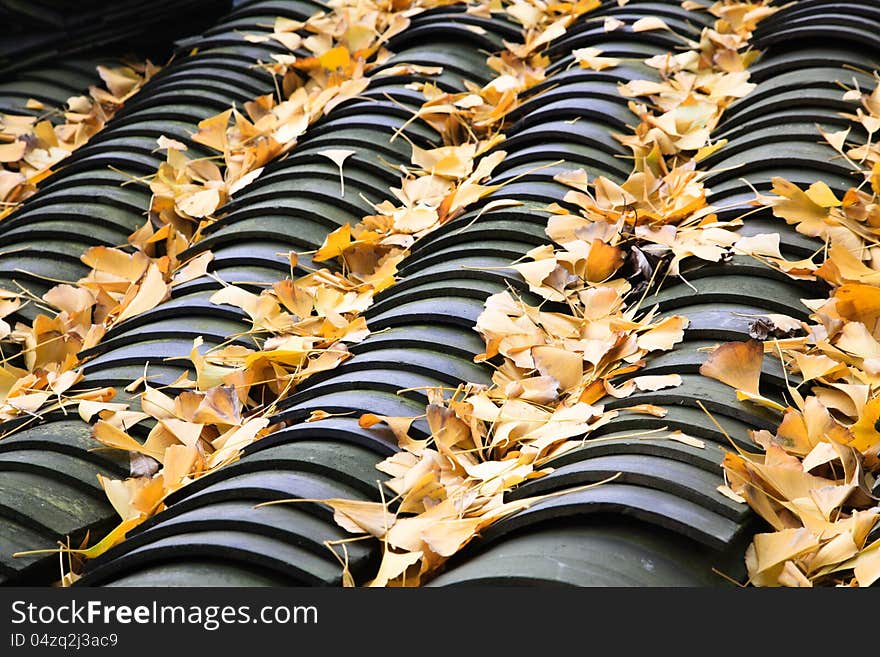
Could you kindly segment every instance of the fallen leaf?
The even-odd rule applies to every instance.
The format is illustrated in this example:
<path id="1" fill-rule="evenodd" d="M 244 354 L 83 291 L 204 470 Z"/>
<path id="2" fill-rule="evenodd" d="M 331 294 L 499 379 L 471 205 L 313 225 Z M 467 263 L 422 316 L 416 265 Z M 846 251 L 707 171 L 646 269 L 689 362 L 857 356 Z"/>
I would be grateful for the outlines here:
<path id="1" fill-rule="evenodd" d="M 344 161 L 350 156 L 355 154 L 357 151 L 342 149 L 329 149 L 320 151 L 315 154 L 329 158 L 339 169 L 340 183 L 340 196 L 344 196 L 345 192 L 344 182 L 343 165 Z"/>
<path id="2" fill-rule="evenodd" d="M 763 347 L 760 342 L 753 340 L 745 342 L 729 342 L 721 345 L 713 351 L 700 368 L 700 374 L 720 381 L 730 386 L 759 397 L 759 382 L 763 360 Z"/>

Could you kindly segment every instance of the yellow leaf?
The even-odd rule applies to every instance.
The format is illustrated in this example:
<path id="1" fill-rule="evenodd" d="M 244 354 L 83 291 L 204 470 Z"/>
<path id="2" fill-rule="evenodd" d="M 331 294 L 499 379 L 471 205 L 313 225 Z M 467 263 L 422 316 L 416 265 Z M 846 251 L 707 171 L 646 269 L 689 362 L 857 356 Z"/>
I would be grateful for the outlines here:
<path id="1" fill-rule="evenodd" d="M 880 318 L 880 295 L 877 287 L 871 285 L 857 284 L 846 284 L 838 287 L 833 296 L 837 301 L 836 309 L 840 316 L 845 319 L 861 323 L 868 327 L 874 327 Z"/>
<path id="2" fill-rule="evenodd" d="M 140 314 L 155 307 L 168 296 L 170 286 L 165 282 L 161 272 L 155 263 L 150 263 L 146 274 L 141 281 L 137 292 L 116 318 L 117 323 Z"/>
<path id="3" fill-rule="evenodd" d="M 778 583 L 786 587 L 807 588 L 811 588 L 812 584 L 809 579 L 805 576 L 801 570 L 793 561 L 790 560 L 785 562 L 781 571 L 778 577 Z"/>
<path id="4" fill-rule="evenodd" d="M 49 550 L 41 550 L 15 553 L 13 556 L 26 556 L 34 554 L 57 552 L 76 554 L 81 556 L 88 560 L 94 559 L 101 555 L 115 545 L 123 540 L 128 531 L 140 524 L 147 516 L 141 516 L 123 520 L 100 541 L 90 548 L 86 549 L 70 549 L 64 548 Z"/>
<path id="5" fill-rule="evenodd" d="M 583 360 L 580 354 L 551 346 L 538 346 L 532 348 L 532 356 L 536 367 L 541 375 L 551 377 L 557 381 L 561 390 L 567 390 L 579 384 L 583 375 Z"/>
<path id="6" fill-rule="evenodd" d="M 338 46 L 328 50 L 318 57 L 318 61 L 322 67 L 329 70 L 342 69 L 348 68 L 351 62 L 350 54 L 348 50 L 345 46 Z"/>
<path id="7" fill-rule="evenodd" d="M 763 357 L 763 347 L 760 342 L 753 340 L 745 342 L 731 342 L 723 344 L 714 350 L 700 368 L 700 374 L 720 381 L 730 386 L 759 397 L 759 382 Z"/>
<path id="8" fill-rule="evenodd" d="M 863 453 L 871 449 L 880 443 L 880 397 L 877 397 L 866 404 L 861 415 L 856 422 L 850 428 L 853 434 L 854 438 L 848 445 Z"/>
<path id="9" fill-rule="evenodd" d="M 230 109 L 207 119 L 202 120 L 198 125 L 199 131 L 192 136 L 193 141 L 203 144 L 215 150 L 225 153 L 228 147 L 227 134 L 227 129 L 232 112 Z"/>
<path id="10" fill-rule="evenodd" d="M 148 414 L 152 417 L 159 420 L 174 417 L 174 400 L 163 392 L 146 385 L 144 391 L 141 395 L 141 406 L 144 412 Z"/>
<path id="11" fill-rule="evenodd" d="M 606 32 L 611 32 L 621 28 L 625 26 L 624 22 L 620 20 L 610 16 L 605 17 L 603 24 L 603 30 Z"/>
<path id="12" fill-rule="evenodd" d="M 218 189 L 212 187 L 179 197 L 175 201 L 175 206 L 178 211 L 190 217 L 202 218 L 214 212 L 220 204 L 221 200 L 220 193 Z"/>
<path id="13" fill-rule="evenodd" d="M 174 418 L 167 418 L 159 421 L 161 424 L 183 444 L 191 447 L 195 447 L 199 441 L 203 428 L 202 424 L 187 421 Z"/>
<path id="14" fill-rule="evenodd" d="M 321 502 L 334 508 L 334 520 L 344 529 L 354 534 L 367 533 L 378 538 L 383 537 L 395 521 L 394 516 L 389 513 L 385 505 L 377 502 L 337 499 L 328 499 Z"/>
<path id="15" fill-rule="evenodd" d="M 824 376 L 836 370 L 841 369 L 845 370 L 845 366 L 837 361 L 822 354 L 816 355 L 810 355 L 799 352 L 793 352 L 798 368 L 805 382 Z"/>
<path id="16" fill-rule="evenodd" d="M 321 247 L 315 254 L 313 258 L 314 262 L 320 262 L 334 258 L 342 254 L 351 242 L 351 226 L 348 224 L 344 224 L 339 228 L 333 231 L 326 237 Z"/>
<path id="17" fill-rule="evenodd" d="M 206 251 L 188 260 L 186 265 L 178 269 L 173 276 L 172 285 L 176 285 L 190 281 L 200 277 L 206 274 L 208 266 L 213 260 L 214 256 L 211 251 Z"/>
<path id="18" fill-rule="evenodd" d="M 430 548 L 434 552 L 441 556 L 448 557 L 453 555 L 464 545 L 476 536 L 477 529 L 484 520 L 480 517 L 474 518 L 447 518 L 439 519 L 428 524 L 422 532 L 422 539 Z"/>
<path id="19" fill-rule="evenodd" d="M 665 417 L 668 413 L 668 409 L 651 404 L 638 404 L 633 406 L 623 407 L 618 410 L 623 411 L 628 411 L 634 413 L 651 415 L 655 417 Z"/>
<path id="20" fill-rule="evenodd" d="M 79 403 L 78 410 L 79 415 L 85 422 L 89 422 L 94 415 L 102 411 L 122 411 L 128 409 L 128 404 L 124 403 L 112 403 L 87 400 L 84 400 Z"/>
<path id="21" fill-rule="evenodd" d="M 647 391 L 654 391 L 666 388 L 680 386 L 683 380 L 679 374 L 673 373 L 665 375 L 651 375 L 635 377 L 632 380 L 638 390 Z"/>
<path id="22" fill-rule="evenodd" d="M 859 550 L 853 539 L 852 534 L 848 531 L 843 531 L 819 549 L 814 556 L 809 562 L 809 572 L 813 573 L 821 568 L 834 564 L 840 563 L 856 555 Z"/>
<path id="23" fill-rule="evenodd" d="M 880 541 L 876 541 L 862 552 L 857 558 L 854 564 L 854 574 L 861 588 L 871 586 L 880 579 L 880 548 Z"/>
<path id="24" fill-rule="evenodd" d="M 219 386 L 210 389 L 203 394 L 199 393 L 183 393 L 178 397 L 178 401 L 183 400 L 187 395 L 192 394 L 198 399 L 198 404 L 195 410 L 189 418 L 192 422 L 204 424 L 211 424 L 218 427 L 239 426 L 242 422 L 242 405 L 233 386 Z"/>
<path id="25" fill-rule="evenodd" d="M 665 319 L 645 332 L 639 335 L 637 342 L 638 347 L 647 351 L 662 350 L 667 350 L 672 349 L 674 345 L 682 340 L 684 336 L 683 330 L 688 326 L 689 322 L 686 317 L 676 315 Z"/>
<path id="26" fill-rule="evenodd" d="M 384 587 L 388 585 L 389 581 L 393 580 L 401 576 L 411 566 L 419 562 L 424 554 L 421 551 L 398 553 L 385 549 L 383 555 L 376 577 L 367 584 L 368 587 Z"/>
<path id="27" fill-rule="evenodd" d="M 343 164 L 346 158 L 356 153 L 356 151 L 343 149 L 327 149 L 316 153 L 316 154 L 330 159 L 339 169 L 340 181 L 340 196 L 344 196 L 345 192 L 343 168 Z"/>
<path id="28" fill-rule="evenodd" d="M 161 461 L 163 454 L 159 451 L 149 449 L 127 434 L 104 420 L 100 420 L 94 426 L 92 432 L 93 437 L 99 442 L 107 446 L 127 451 L 133 451 L 141 453 Z"/>
<path id="29" fill-rule="evenodd" d="M 476 153 L 476 148 L 475 144 L 470 143 L 459 146 L 448 146 L 426 150 L 413 145 L 412 152 L 412 163 L 425 171 L 435 175 L 450 178 L 466 178 L 473 169 L 473 159 Z"/>
<path id="30" fill-rule="evenodd" d="M 669 28 L 663 20 L 657 17 L 650 16 L 637 20 L 632 26 L 632 30 L 635 32 L 641 32 L 661 29 L 665 30 L 669 30 Z"/>
<path id="31" fill-rule="evenodd" d="M 111 68 L 99 65 L 96 68 L 102 80 L 113 95 L 118 99 L 122 99 L 136 89 L 142 81 L 141 77 L 132 69 L 126 66 Z"/>
<path id="32" fill-rule="evenodd" d="M 165 489 L 169 491 L 175 490 L 181 486 L 185 478 L 190 475 L 199 458 L 199 451 L 195 447 L 188 445 L 173 445 L 165 448 L 164 459 L 164 466 L 162 471 Z"/>
<path id="33" fill-rule="evenodd" d="M 258 434 L 270 424 L 268 418 L 254 417 L 245 422 L 242 426 L 231 428 L 212 443 L 218 450 L 209 456 L 208 461 L 209 468 L 215 468 L 237 458 L 239 451 L 256 440 Z"/>
<path id="34" fill-rule="evenodd" d="M 728 141 L 727 139 L 721 139 L 713 144 L 704 146 L 698 149 L 693 157 L 694 161 L 699 162 L 705 159 L 727 145 Z"/>
<path id="35" fill-rule="evenodd" d="M 439 220 L 438 212 L 433 208 L 422 206 L 418 206 L 413 208 L 403 208 L 394 212 L 394 229 L 399 232 L 408 234 L 415 233 L 425 230 L 435 225 Z"/>
<path id="36" fill-rule="evenodd" d="M 26 142 L 18 140 L 7 144 L 0 144 L 0 163 L 12 163 L 20 161 L 24 156 L 27 146 Z"/>
<path id="37" fill-rule="evenodd" d="M 822 225 L 828 214 L 828 208 L 818 204 L 806 193 L 794 184 L 782 178 L 774 177 L 772 180 L 773 190 L 780 198 L 772 198 L 773 214 L 784 219 L 789 223 L 805 223 L 810 226 Z M 821 190 L 814 195 L 819 198 L 823 197 Z"/>
<path id="38" fill-rule="evenodd" d="M 252 183 L 262 174 L 264 167 L 259 167 L 243 175 L 230 185 L 227 190 L 227 194 L 231 197 Z"/>
<path id="39" fill-rule="evenodd" d="M 738 503 L 745 504 L 747 500 L 734 492 L 729 486 L 725 485 L 719 485 L 716 489 L 717 491 L 726 497 Z"/>
<path id="40" fill-rule="evenodd" d="M 805 192 L 807 197 L 816 204 L 823 207 L 839 207 L 843 203 L 837 199 L 833 192 L 827 184 L 822 181 L 817 181 L 810 186 Z"/>
<path id="41" fill-rule="evenodd" d="M 138 280 L 147 269 L 151 260 L 141 252 L 136 252 L 132 254 L 113 248 L 99 246 L 90 248 L 80 258 L 84 264 L 97 271 L 109 273 L 126 281 L 133 282 Z"/>
<path id="42" fill-rule="evenodd" d="M 594 47 L 577 49 L 572 50 L 572 54 L 581 67 L 599 71 L 618 66 L 622 60 L 611 57 L 601 57 L 602 50 Z"/>
<path id="43" fill-rule="evenodd" d="M 757 559 L 757 572 L 762 572 L 786 561 L 797 557 L 818 547 L 819 541 L 811 532 L 804 528 L 793 528 L 771 533 L 757 534 L 754 538 L 754 543 Z"/>
<path id="44" fill-rule="evenodd" d="M 183 143 L 177 140 L 169 138 L 164 135 L 160 135 L 157 139 L 158 148 L 161 150 L 173 149 L 174 150 L 184 151 L 188 150 L 187 146 Z"/>
<path id="45" fill-rule="evenodd" d="M 743 390 L 736 390 L 736 396 L 739 401 L 749 401 L 758 405 L 782 412 L 786 410 L 786 407 L 770 399 L 757 394 L 750 393 Z"/>
<path id="46" fill-rule="evenodd" d="M 201 354 L 198 349 L 203 343 L 203 339 L 201 337 L 194 339 L 189 358 L 196 369 L 197 381 L 197 386 L 199 390 L 206 390 L 223 385 L 225 377 L 234 371 L 234 369 L 222 367 L 208 362 Z"/>

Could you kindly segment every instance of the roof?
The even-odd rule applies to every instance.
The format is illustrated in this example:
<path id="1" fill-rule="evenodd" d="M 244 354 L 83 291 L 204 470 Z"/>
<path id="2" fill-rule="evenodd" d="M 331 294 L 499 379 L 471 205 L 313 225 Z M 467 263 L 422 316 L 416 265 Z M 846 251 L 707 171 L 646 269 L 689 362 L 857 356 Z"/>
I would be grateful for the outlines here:
<path id="1" fill-rule="evenodd" d="M 398 267 L 399 282 L 379 293 L 364 315 L 371 334 L 350 347 L 353 357 L 300 383 L 268 420 L 284 427 L 245 447 L 238 460 L 170 494 L 165 510 L 132 529 L 125 541 L 88 563 L 81 585 L 342 585 L 343 572 L 325 543 L 347 537 L 327 507 L 316 503 L 253 507 L 260 502 L 287 498 L 381 501 L 379 462 L 401 449 L 390 429 L 359 424 L 361 414 L 401 417 L 423 415 L 429 388 L 492 383 L 493 363 L 478 359 L 486 347 L 474 329 L 489 297 L 512 289 L 529 304 L 545 303 L 510 264 L 546 242 L 547 207 L 551 202 L 578 213 L 557 174 L 578 167 L 621 185 L 630 174 L 629 149 L 613 136 L 641 121 L 617 85 L 658 75 L 641 61 L 680 48 L 682 36 L 695 41 L 716 18 L 669 2 L 603 2 L 590 19 L 662 17 L 671 30 L 605 30 L 599 20 L 577 23 L 547 49 L 552 77 L 512 113 L 501 148 L 508 153 L 484 184 L 504 186 L 473 203 L 464 213 L 420 238 Z M 764 405 L 743 405 L 733 388 L 699 373 L 708 349 L 720 342 L 753 340 L 756 316 L 776 313 L 807 321 L 810 313 L 799 300 L 820 296 L 821 282 L 794 280 L 744 254 L 717 261 L 684 261 L 680 277 L 649 288 L 642 308 L 657 307 L 657 320 L 685 314 L 689 321 L 676 348 L 647 357 L 644 368 L 614 380 L 679 373 L 681 385 L 602 399 L 608 410 L 647 404 L 667 409 L 663 416 L 622 412 L 590 433 L 588 441 L 546 463 L 553 473 L 523 482 L 505 498 L 557 494 L 492 524 L 450 560 L 430 586 L 496 583 L 659 586 L 722 586 L 714 568 L 739 581 L 745 578 L 744 548 L 762 526 L 754 511 L 718 490 L 725 482 L 721 462 L 731 441 L 755 451 L 749 430 L 776 431 L 781 413 Z M 112 327 L 84 356 L 85 386 L 116 388 L 116 400 L 140 406 L 123 388 L 149 369 L 153 386 L 172 386 L 188 368 L 194 338 L 203 338 L 202 352 L 231 340 L 246 347 L 252 319 L 241 309 L 210 302 L 225 283 L 278 280 L 291 275 L 290 251 L 312 252 L 343 224 L 355 224 L 388 199 L 415 146 L 430 150 L 442 138 L 433 126 L 409 120 L 424 101 L 410 86 L 421 77 L 452 93 L 484 85 L 495 76 L 484 56 L 521 32 L 505 15 L 473 16 L 452 5 L 423 12 L 388 42 L 390 70 L 398 62 L 443 66 L 442 76 L 392 72 L 309 127 L 288 155 L 268 162 L 260 176 L 235 196 L 187 255 L 212 251 L 211 274 L 174 287 L 167 301 Z M 0 287 L 45 295 L 55 279 L 78 280 L 90 271 L 80 257 L 89 247 L 121 245 L 144 221 L 152 191 L 126 182 L 130 176 L 151 176 L 167 158 L 154 146 L 160 135 L 185 143 L 192 158 L 213 153 L 192 137 L 203 119 L 275 90 L 274 79 L 253 64 L 287 52 L 279 41 L 245 42 L 240 33 L 257 32 L 276 15 L 303 22 L 320 6 L 312 1 L 255 0 L 241 3 L 200 36 L 188 37 L 172 62 L 145 84 L 101 131 L 73 153 L 0 228 Z M 872 89 L 879 51 L 880 10 L 864 3 L 800 0 L 759 24 L 751 43 L 764 54 L 749 68 L 755 89 L 729 106 L 712 135 L 729 143 L 699 163 L 720 221 L 753 211 L 754 190 L 769 193 L 777 176 L 804 187 L 822 179 L 840 197 L 852 184 L 851 169 L 814 132 L 817 123 L 832 131 L 844 127 L 838 81 L 855 79 Z M 55 555 L 12 558 L 12 553 L 105 534 L 119 521 L 96 476 L 124 478 L 130 466 L 126 454 L 96 448 L 88 423 L 56 411 L 0 440 L 0 581 L 29 585 L 46 584 L 58 575 Z M 85 64 L 42 62 L 0 85 L 0 111 L 6 111 L 10 98 L 37 78 L 48 103 L 95 82 Z M 739 231 L 743 237 L 776 233 L 782 257 L 799 262 L 823 246 L 764 208 L 752 214 Z M 348 568 L 357 582 L 371 576 L 382 557 L 380 541 L 348 543 Z M 762 396 L 786 407 L 790 380 L 770 353 L 763 358 Z M 624 63 L 600 71 L 575 66 L 574 50 L 595 47 Z M 662 429 L 681 432 L 694 440 L 644 440 L 643 434 Z M 322 153 L 345 148 L 343 194 L 338 166 Z M 301 254 L 292 275 L 305 275 L 321 265 Z M 431 435 L 426 419 L 417 419 L 410 434 L 417 440 Z M 14 318 L 31 322 L 40 308 L 31 303 Z M 143 441 L 149 425 L 130 432 Z M 318 410 L 331 415 L 305 423 Z"/>

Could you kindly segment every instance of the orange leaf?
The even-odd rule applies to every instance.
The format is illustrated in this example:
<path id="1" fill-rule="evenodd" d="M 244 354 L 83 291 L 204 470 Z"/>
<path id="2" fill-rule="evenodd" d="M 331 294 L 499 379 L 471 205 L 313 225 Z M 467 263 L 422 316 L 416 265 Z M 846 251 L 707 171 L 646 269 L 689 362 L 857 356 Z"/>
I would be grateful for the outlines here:
<path id="1" fill-rule="evenodd" d="M 317 58 L 322 67 L 329 70 L 333 70 L 341 68 L 344 69 L 348 68 L 351 62 L 350 54 L 348 50 L 345 46 L 338 46 L 325 52 Z"/>
<path id="2" fill-rule="evenodd" d="M 329 234 L 325 239 L 321 247 L 315 254 L 313 258 L 315 262 L 325 261 L 338 256 L 345 251 L 351 242 L 351 227 L 348 223 L 343 225 Z"/>
<path id="3" fill-rule="evenodd" d="M 202 120 L 198 125 L 199 131 L 192 136 L 193 141 L 203 144 L 218 151 L 225 153 L 228 147 L 227 135 L 226 133 L 229 120 L 232 114 L 232 110 L 230 109 L 207 119 Z"/>
<path id="4" fill-rule="evenodd" d="M 707 377 L 716 379 L 730 386 L 759 397 L 759 382 L 763 357 L 763 345 L 754 339 L 746 342 L 729 342 L 718 347 L 700 367 L 700 374 Z"/>
<path id="5" fill-rule="evenodd" d="M 117 322 L 133 317 L 153 308 L 167 297 L 169 290 L 169 285 L 165 283 L 161 272 L 155 263 L 150 263 L 146 276 L 142 280 L 135 296 L 116 318 Z"/>
<path id="6" fill-rule="evenodd" d="M 27 146 L 26 142 L 17 140 L 7 144 L 0 144 L 0 163 L 8 163 L 17 162 L 21 160 L 25 153 Z"/>

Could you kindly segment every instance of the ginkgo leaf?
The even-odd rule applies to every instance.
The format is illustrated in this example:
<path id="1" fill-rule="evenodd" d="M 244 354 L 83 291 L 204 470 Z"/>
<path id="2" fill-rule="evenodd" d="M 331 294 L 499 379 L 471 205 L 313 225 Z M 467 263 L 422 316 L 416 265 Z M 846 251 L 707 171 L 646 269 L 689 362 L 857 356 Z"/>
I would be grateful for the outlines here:
<path id="1" fill-rule="evenodd" d="M 720 485 L 715 489 L 721 494 L 737 503 L 743 504 L 747 503 L 747 500 L 733 491 L 729 486 L 725 485 Z"/>
<path id="2" fill-rule="evenodd" d="M 216 211 L 221 201 L 220 193 L 218 189 L 212 187 L 178 197 L 175 202 L 176 209 L 185 215 L 197 218 L 202 218 Z"/>
<path id="3" fill-rule="evenodd" d="M 162 453 L 151 450 L 147 448 L 126 433 L 106 422 L 100 419 L 93 428 L 93 437 L 98 441 L 107 446 L 128 451 L 136 451 L 161 461 Z"/>
<path id="4" fill-rule="evenodd" d="M 880 578 L 880 545 L 880 541 L 875 541 L 872 545 L 864 549 L 856 558 L 852 565 L 856 579 L 857 579 L 860 587 L 868 587 L 874 585 Z"/>
<path id="5" fill-rule="evenodd" d="M 11 163 L 20 161 L 24 156 L 27 146 L 26 142 L 17 140 L 10 143 L 0 144 L 0 163 Z"/>
<path id="6" fill-rule="evenodd" d="M 647 331 L 640 334 L 637 340 L 638 347 L 647 351 L 662 350 L 666 351 L 671 349 L 684 338 L 684 329 L 688 327 L 689 321 L 686 317 L 677 315 L 666 318 L 658 324 Z"/>
<path id="7" fill-rule="evenodd" d="M 115 319 L 118 323 L 142 313 L 155 307 L 168 296 L 170 287 L 165 281 L 160 270 L 154 263 L 150 263 L 146 273 L 139 285 L 137 293 Z"/>
<path id="8" fill-rule="evenodd" d="M 409 567 L 419 562 L 423 555 L 422 551 L 398 553 L 385 549 L 382 558 L 377 574 L 366 586 L 371 587 L 383 587 L 387 586 L 389 582 L 403 575 Z"/>
<path id="9" fill-rule="evenodd" d="M 665 438 L 700 449 L 705 449 L 706 445 L 704 441 L 689 435 L 685 434 L 679 430 L 676 430 L 666 435 Z"/>
<path id="10" fill-rule="evenodd" d="M 329 158 L 339 169 L 340 183 L 340 196 L 344 196 L 345 192 L 343 168 L 344 161 L 350 156 L 356 154 L 356 151 L 343 149 L 328 149 L 326 150 L 319 151 L 315 154 Z"/>
<path id="11" fill-rule="evenodd" d="M 166 490 L 174 490 L 180 486 L 185 478 L 190 474 L 199 458 L 199 452 L 196 447 L 188 445 L 173 445 L 166 448 L 164 453 L 162 473 Z"/>
<path id="12" fill-rule="evenodd" d="M 351 226 L 348 224 L 344 224 L 332 232 L 326 237 L 322 246 L 315 254 L 313 258 L 314 262 L 320 262 L 334 258 L 340 255 L 347 249 L 351 242 Z"/>
<path id="13" fill-rule="evenodd" d="M 567 390 L 579 384 L 583 375 L 583 358 L 577 353 L 550 346 L 537 346 L 532 349 L 532 355 L 537 369 L 542 375 L 551 377 L 559 383 L 559 387 L 563 390 Z"/>
<path id="14" fill-rule="evenodd" d="M 837 370 L 838 371 L 844 367 L 841 363 L 827 356 L 821 354 L 815 355 L 811 355 L 795 352 L 794 355 L 799 370 L 802 376 L 804 382 L 825 376 Z"/>
<path id="15" fill-rule="evenodd" d="M 619 29 L 625 26 L 625 23 L 611 16 L 607 16 L 609 17 L 605 17 L 603 24 L 603 30 L 606 32 L 611 32 Z"/>
<path id="16" fill-rule="evenodd" d="M 106 272 L 127 281 L 133 282 L 138 280 L 146 271 L 150 263 L 149 259 L 145 254 L 138 252 L 130 254 L 118 249 L 100 246 L 88 249 L 81 257 L 82 262 L 94 270 L 101 272 Z"/>
<path id="17" fill-rule="evenodd" d="M 128 408 L 128 404 L 124 403 L 101 402 L 88 400 L 82 400 L 78 406 L 78 412 L 80 416 L 85 422 L 89 422 L 94 415 L 100 412 L 105 411 L 115 412 L 124 410 Z"/>
<path id="18" fill-rule="evenodd" d="M 868 402 L 865 406 L 859 418 L 851 427 L 854 438 L 848 445 L 861 452 L 865 452 L 880 444 L 880 396 Z"/>
<path id="19" fill-rule="evenodd" d="M 680 375 L 676 373 L 662 375 L 650 375 L 635 377 L 632 380 L 638 390 L 646 391 L 654 391 L 671 387 L 676 387 L 682 385 L 682 379 Z"/>
<path id="20" fill-rule="evenodd" d="M 602 50 L 594 47 L 578 49 L 572 50 L 572 54 L 581 67 L 599 71 L 617 66 L 621 63 L 621 59 L 610 57 L 601 57 Z"/>
<path id="21" fill-rule="evenodd" d="M 300 47 L 302 40 L 299 34 L 275 31 L 271 35 L 272 38 L 278 41 L 288 49 L 288 50 L 293 51 Z"/>
<path id="22" fill-rule="evenodd" d="M 192 137 L 193 141 L 208 146 L 208 147 L 221 152 L 226 152 L 228 146 L 227 133 L 227 128 L 233 111 L 230 109 L 209 118 L 203 120 L 198 123 L 198 130 Z"/>
<path id="23" fill-rule="evenodd" d="M 210 251 L 204 251 L 191 259 L 182 267 L 175 272 L 173 277 L 172 284 L 176 285 L 191 281 L 206 274 L 208 267 L 213 260 L 214 254 Z"/>
<path id="24" fill-rule="evenodd" d="M 228 187 L 227 194 L 231 197 L 255 181 L 262 173 L 265 167 L 258 167 L 237 179 L 237 180 Z"/>
<path id="25" fill-rule="evenodd" d="M 158 149 L 170 149 L 182 151 L 188 150 L 188 147 L 183 143 L 177 140 L 169 138 L 164 135 L 160 135 L 157 140 Z"/>
<path id="26" fill-rule="evenodd" d="M 757 561 L 757 572 L 762 572 L 817 547 L 819 543 L 817 537 L 804 528 L 794 528 L 772 533 L 757 534 L 754 539 Z"/>
<path id="27" fill-rule="evenodd" d="M 653 16 L 649 16 L 640 19 L 634 22 L 631 27 L 634 32 L 641 32 L 661 29 L 666 30 L 670 29 L 664 21 L 658 17 Z"/>
<path id="28" fill-rule="evenodd" d="M 269 426 L 269 418 L 261 417 L 252 417 L 237 427 L 233 427 L 212 442 L 217 451 L 208 457 L 207 464 L 209 468 L 216 468 L 236 459 L 240 450 L 249 445 L 257 439 L 258 434 Z"/>
<path id="29" fill-rule="evenodd" d="M 474 538 L 477 529 L 484 521 L 481 517 L 474 518 L 445 518 L 430 523 L 422 532 L 421 537 L 431 550 L 441 556 L 447 557 L 453 555 L 465 544 Z"/>
<path id="30" fill-rule="evenodd" d="M 666 408 L 651 404 L 637 404 L 632 406 L 623 407 L 618 410 L 622 411 L 626 411 L 635 413 L 651 415 L 655 417 L 665 417 L 668 413 L 668 409 Z"/>
<path id="31" fill-rule="evenodd" d="M 159 421 L 161 425 L 178 439 L 183 444 L 195 448 L 203 431 L 204 425 L 175 418 L 167 418 Z"/>
<path id="32" fill-rule="evenodd" d="M 119 98 L 126 96 L 138 87 L 140 79 L 136 72 L 129 67 L 124 66 L 111 68 L 99 65 L 96 68 L 99 75 L 113 95 Z"/>
<path id="33" fill-rule="evenodd" d="M 730 386 L 755 396 L 760 396 L 759 389 L 759 383 L 763 359 L 763 347 L 760 342 L 753 340 L 745 342 L 730 342 L 721 345 L 712 352 L 700 368 L 700 374 L 720 381 Z"/>
<path id="34" fill-rule="evenodd" d="M 384 504 L 376 502 L 338 499 L 329 499 L 321 501 L 334 509 L 334 519 L 343 529 L 356 534 L 366 533 L 376 537 L 383 537 L 395 522 L 394 516 L 390 514 Z"/>
<path id="35" fill-rule="evenodd" d="M 465 178 L 473 171 L 473 159 L 476 153 L 476 148 L 474 144 L 465 144 L 461 146 L 448 146 L 426 150 L 414 145 L 412 149 L 412 163 L 424 170 L 438 176 L 453 178 Z"/>
<path id="36" fill-rule="evenodd" d="M 348 67 L 351 61 L 350 54 L 347 48 L 343 46 L 338 46 L 328 50 L 317 58 L 318 60 L 325 69 L 343 69 Z"/>

